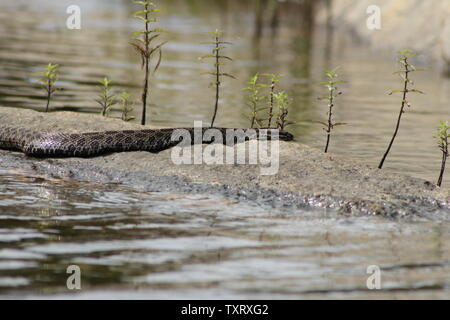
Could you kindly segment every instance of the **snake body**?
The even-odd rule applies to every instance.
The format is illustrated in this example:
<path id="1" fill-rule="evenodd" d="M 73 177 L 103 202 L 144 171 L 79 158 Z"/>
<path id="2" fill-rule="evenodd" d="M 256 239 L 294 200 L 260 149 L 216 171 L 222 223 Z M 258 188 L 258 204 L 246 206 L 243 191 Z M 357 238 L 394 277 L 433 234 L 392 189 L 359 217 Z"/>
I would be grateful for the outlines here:
<path id="1" fill-rule="evenodd" d="M 158 152 L 175 146 L 184 141 L 180 137 L 173 139 L 174 130 L 181 129 L 191 135 L 190 144 L 199 143 L 210 143 L 215 141 L 207 133 L 210 128 L 178 128 L 110 131 L 98 132 L 76 133 L 46 132 L 0 125 L 0 149 L 14 150 L 22 152 L 29 156 L 40 157 L 93 157 L 116 152 L 139 151 Z M 259 138 L 267 133 L 268 140 L 275 131 L 254 129 L 250 135 L 243 129 L 212 128 L 223 137 L 222 141 L 226 143 L 226 133 L 234 129 L 237 133 L 235 142 Z M 276 131 L 279 140 L 291 141 L 293 137 L 290 133 L 282 131 Z M 196 139 L 195 130 L 200 130 L 200 140 Z"/>

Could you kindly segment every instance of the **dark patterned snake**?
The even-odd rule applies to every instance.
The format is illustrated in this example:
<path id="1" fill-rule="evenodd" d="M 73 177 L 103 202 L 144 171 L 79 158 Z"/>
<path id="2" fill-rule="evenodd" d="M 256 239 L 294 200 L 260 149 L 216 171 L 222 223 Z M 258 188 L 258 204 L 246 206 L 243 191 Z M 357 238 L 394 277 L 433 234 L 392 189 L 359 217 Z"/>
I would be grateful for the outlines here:
<path id="1" fill-rule="evenodd" d="M 0 124 L 0 149 L 21 151 L 27 155 L 35 157 L 93 157 L 116 152 L 138 151 L 159 152 L 187 141 L 179 136 L 173 139 L 172 135 L 177 129 L 181 129 L 190 136 L 189 144 L 204 143 L 210 143 L 216 141 L 208 135 L 208 128 L 175 128 L 95 132 L 83 133 L 57 133 L 34 131 L 29 129 L 9 127 Z M 213 128 L 221 137 L 220 142 L 226 143 L 227 132 L 232 131 L 235 135 L 233 143 L 240 142 L 251 139 L 260 139 L 264 137 L 276 139 L 276 132 L 279 140 L 289 141 L 293 140 L 293 136 L 288 132 L 269 129 L 256 129 L 252 131 L 244 129 Z M 200 134 L 195 135 L 194 130 L 198 130 Z M 196 137 L 200 137 L 201 141 Z"/>

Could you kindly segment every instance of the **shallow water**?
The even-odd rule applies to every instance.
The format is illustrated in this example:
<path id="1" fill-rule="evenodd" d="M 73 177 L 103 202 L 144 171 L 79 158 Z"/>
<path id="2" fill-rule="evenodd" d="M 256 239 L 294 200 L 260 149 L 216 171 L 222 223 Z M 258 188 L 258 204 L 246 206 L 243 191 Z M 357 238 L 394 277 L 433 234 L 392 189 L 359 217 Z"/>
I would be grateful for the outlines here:
<path id="1" fill-rule="evenodd" d="M 118 185 L 100 185 L 48 179 L 24 173 L 0 170 L 0 293 L 3 297 L 166 298 L 449 298 L 449 224 L 445 222 L 396 222 L 373 218 L 346 218 L 324 210 L 276 210 L 251 203 L 231 201 L 217 196 L 155 193 L 144 193 Z M 156 125 L 189 126 L 195 120 L 209 120 L 214 92 L 208 88 L 209 78 L 199 75 L 209 68 L 197 58 L 209 52 L 200 42 L 207 40 L 207 32 L 220 27 L 234 43 L 226 52 L 236 60 L 227 67 L 239 79 L 225 82 L 218 125 L 227 126 L 248 126 L 241 114 L 245 112 L 243 88 L 247 79 L 256 72 L 276 72 L 286 75 L 281 84 L 294 98 L 292 120 L 324 119 L 325 107 L 315 98 L 325 93 L 317 84 L 322 69 L 340 64 L 343 78 L 352 82 L 344 86 L 337 117 L 350 125 L 336 129 L 331 151 L 357 157 L 376 164 L 385 148 L 395 120 L 399 98 L 387 96 L 387 92 L 401 84 L 392 74 L 395 69 L 393 57 L 371 52 L 344 34 L 335 34 L 331 46 L 326 46 L 326 30 L 301 28 L 293 16 L 280 25 L 275 37 L 268 28 L 258 42 L 253 40 L 253 13 L 240 0 L 223 7 L 223 1 L 162 1 L 161 26 L 168 31 L 163 37 L 170 41 L 165 47 L 163 63 L 152 83 L 150 120 Z M 42 92 L 36 87 L 34 72 L 50 61 L 62 65 L 60 86 L 64 89 L 56 94 L 52 109 L 96 113 L 97 81 L 105 76 L 112 77 L 117 91 L 129 90 L 137 99 L 142 78 L 137 57 L 128 44 L 130 33 L 139 26 L 130 19 L 132 9 L 125 1 L 79 0 L 82 11 L 82 30 L 65 30 L 65 10 L 72 1 L 0 1 L 0 105 L 43 110 Z M 412 110 L 407 114 L 386 169 L 434 180 L 439 168 L 440 156 L 433 139 L 433 128 L 447 113 L 450 83 L 425 58 L 417 61 L 418 66 L 430 68 L 428 72 L 416 75 L 417 85 L 428 95 L 414 97 Z M 292 129 L 300 141 L 322 148 L 324 138 L 322 129 L 315 125 L 303 124 Z M 66 267 L 74 264 L 81 267 L 82 291 L 72 292 L 66 288 Z M 377 264 L 382 270 L 382 291 L 367 291 L 367 268 Z"/>
<path id="2" fill-rule="evenodd" d="M 143 193 L 115 185 L 101 185 L 53 180 L 25 174 L 12 174 L 1 170 L 0 175 L 0 297 L 105 298 L 288 298 L 446 298 L 450 297 L 448 292 L 450 265 L 450 223 L 398 223 L 375 218 L 344 218 L 323 210 L 276 210 L 257 206 L 251 203 L 232 201 L 215 196 L 151 193 Z M 71 291 L 66 288 L 67 267 L 74 264 L 81 268 L 81 291 Z M 381 269 L 382 291 L 369 291 L 366 286 L 369 265 L 378 265 Z"/>

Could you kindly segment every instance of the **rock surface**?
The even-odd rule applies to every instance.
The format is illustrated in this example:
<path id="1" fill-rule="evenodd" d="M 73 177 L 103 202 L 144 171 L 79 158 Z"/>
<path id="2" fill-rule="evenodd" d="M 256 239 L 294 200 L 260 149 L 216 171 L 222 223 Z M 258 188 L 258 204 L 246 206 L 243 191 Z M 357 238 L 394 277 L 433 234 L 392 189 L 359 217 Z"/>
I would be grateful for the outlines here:
<path id="1" fill-rule="evenodd" d="M 117 153 L 93 158 L 37 159 L 26 157 L 23 153 L 0 150 L 0 162 L 3 169 L 19 169 L 58 178 L 69 178 L 84 181 L 107 183 L 121 183 L 145 191 L 168 191 L 202 193 L 219 193 L 232 198 L 254 201 L 259 204 L 279 207 L 288 206 L 337 208 L 341 214 L 363 214 L 380 215 L 388 217 L 407 217 L 432 219 L 445 218 L 450 213 L 448 209 L 449 191 L 437 187 L 428 181 L 377 169 L 346 157 L 325 154 L 321 151 L 297 142 L 280 142 L 280 159 L 278 174 L 265 176 L 260 174 L 260 166 L 244 164 L 238 165 L 174 165 L 171 159 L 172 149 L 155 154 L 144 152 Z M 46 114 L 28 110 L 0 107 L 0 125 L 25 127 L 40 130 L 72 132 L 136 129 L 143 129 L 139 125 L 93 115 L 64 112 Z"/>

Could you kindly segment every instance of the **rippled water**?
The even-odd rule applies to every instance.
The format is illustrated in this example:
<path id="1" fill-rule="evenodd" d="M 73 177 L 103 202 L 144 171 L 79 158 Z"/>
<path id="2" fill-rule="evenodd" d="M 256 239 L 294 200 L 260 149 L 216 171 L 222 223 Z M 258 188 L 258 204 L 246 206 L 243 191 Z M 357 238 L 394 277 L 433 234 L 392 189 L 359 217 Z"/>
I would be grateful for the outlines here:
<path id="1" fill-rule="evenodd" d="M 66 287 L 66 267 L 75 264 L 82 268 L 82 288 L 75 297 L 128 298 L 370 298 L 449 298 L 449 224 L 444 222 L 406 223 L 367 218 L 345 218 L 323 210 L 276 210 L 245 202 L 236 202 L 214 196 L 138 192 L 120 185 L 99 185 L 47 179 L 22 172 L 0 171 L 0 295 L 11 297 L 66 297 L 74 295 Z M 227 67 L 238 79 L 225 82 L 218 124 L 225 126 L 246 126 L 243 88 L 247 79 L 256 72 L 276 72 L 286 75 L 281 85 L 295 98 L 291 114 L 293 121 L 324 118 L 326 111 L 316 97 L 325 93 L 317 84 L 322 69 L 340 64 L 343 78 L 352 82 L 344 87 L 337 117 L 350 125 L 338 129 L 332 145 L 333 152 L 354 156 L 376 164 L 385 148 L 395 120 L 399 98 L 387 96 L 387 92 L 401 84 L 392 74 L 395 68 L 392 56 L 383 56 L 358 45 L 345 34 L 335 34 L 329 46 L 324 28 L 309 29 L 293 15 L 283 21 L 276 33 L 266 28 L 258 41 L 254 40 L 253 11 L 242 1 L 195 1 L 161 1 L 161 26 L 168 31 L 163 62 L 156 78 L 152 79 L 150 120 L 155 124 L 172 126 L 191 125 L 193 120 L 209 120 L 214 92 L 208 88 L 209 78 L 199 75 L 209 68 L 197 58 L 209 52 L 200 42 L 207 40 L 207 32 L 221 27 L 234 44 L 226 52 L 236 60 Z M 62 65 L 60 86 L 64 89 L 56 94 L 52 109 L 96 113 L 97 81 L 105 76 L 112 77 L 117 91 L 128 90 L 137 98 L 142 80 L 137 57 L 128 44 L 130 35 L 139 26 L 130 17 L 133 10 L 128 1 L 108 0 L 77 0 L 82 9 L 82 30 L 65 30 L 66 8 L 73 1 L 0 1 L 0 105 L 42 110 L 44 103 L 42 93 L 36 86 L 35 72 L 50 61 Z M 402 129 L 386 168 L 433 180 L 438 173 L 440 156 L 432 137 L 437 122 L 448 115 L 449 80 L 441 77 L 427 59 L 419 59 L 416 64 L 429 68 L 428 72 L 417 75 L 417 85 L 428 94 L 412 98 L 413 108 L 406 116 Z M 321 147 L 324 139 L 321 127 L 305 124 L 292 128 L 300 141 Z M 383 291 L 367 291 L 368 265 L 379 265 L 382 270 Z"/>
<path id="2" fill-rule="evenodd" d="M 321 298 L 382 298 L 449 298 L 450 247 L 450 225 L 446 223 L 399 223 L 373 218 L 343 218 L 322 210 L 301 211 L 295 210 L 281 211 L 211 196 L 137 192 L 117 185 L 100 185 L 53 180 L 25 174 L 12 174 L 2 170 L 0 176 L 0 296 L 17 297 L 140 298 Z M 368 291 L 366 268 L 371 265 L 379 265 L 382 271 L 382 291 Z M 81 269 L 81 290 L 74 293 L 66 288 L 66 268 L 71 265 L 78 265 Z"/>

